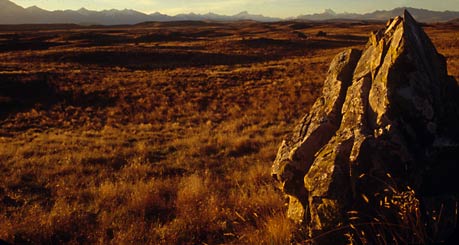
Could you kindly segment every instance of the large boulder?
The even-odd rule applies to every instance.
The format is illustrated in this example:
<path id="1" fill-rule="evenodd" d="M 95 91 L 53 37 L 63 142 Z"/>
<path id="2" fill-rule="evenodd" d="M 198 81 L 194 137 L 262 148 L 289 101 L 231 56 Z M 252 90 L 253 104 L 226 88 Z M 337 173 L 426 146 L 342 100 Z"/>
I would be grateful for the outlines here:
<path id="1" fill-rule="evenodd" d="M 272 169 L 272 175 L 280 183 L 280 187 L 289 198 L 288 216 L 304 226 L 310 239 L 317 242 L 338 241 L 376 242 L 393 241 L 413 243 L 442 241 L 453 232 L 456 220 L 459 153 L 459 108 L 457 83 L 447 72 L 445 58 L 437 52 L 433 44 L 421 27 L 406 11 L 404 16 L 390 20 L 385 29 L 372 33 L 364 50 L 349 49 L 337 55 L 332 62 L 320 96 L 295 129 L 290 137 L 282 142 Z"/>

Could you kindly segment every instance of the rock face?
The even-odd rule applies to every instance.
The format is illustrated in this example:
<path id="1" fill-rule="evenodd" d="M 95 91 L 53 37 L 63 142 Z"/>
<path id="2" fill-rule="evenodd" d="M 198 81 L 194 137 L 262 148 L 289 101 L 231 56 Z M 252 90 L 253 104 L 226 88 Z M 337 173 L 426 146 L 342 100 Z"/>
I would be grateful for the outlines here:
<path id="1" fill-rule="evenodd" d="M 405 12 L 404 16 L 389 21 L 385 29 L 372 34 L 363 51 L 351 49 L 338 54 L 332 62 L 322 92 L 310 111 L 301 121 L 290 137 L 282 142 L 272 169 L 272 174 L 289 198 L 288 216 L 305 227 L 310 238 L 318 242 L 332 239 L 336 243 L 340 237 L 345 241 L 394 241 L 411 243 L 440 241 L 450 235 L 454 229 L 456 204 L 459 157 L 459 110 L 457 82 L 447 74 L 445 58 L 439 54 L 426 34 L 409 13 Z"/>

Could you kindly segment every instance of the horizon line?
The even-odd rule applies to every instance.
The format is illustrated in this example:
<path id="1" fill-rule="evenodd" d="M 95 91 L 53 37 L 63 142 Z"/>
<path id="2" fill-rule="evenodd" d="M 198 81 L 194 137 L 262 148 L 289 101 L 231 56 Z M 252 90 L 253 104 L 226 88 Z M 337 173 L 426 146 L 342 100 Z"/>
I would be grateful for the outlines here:
<path id="1" fill-rule="evenodd" d="M 309 15 L 322 14 L 327 13 L 327 10 L 331 10 L 334 14 L 338 15 L 343 14 L 357 14 L 361 15 L 373 13 L 379 11 L 389 11 L 397 9 L 407 9 L 411 8 L 414 9 L 431 11 L 436 12 L 459 12 L 459 10 L 432 10 L 432 9 L 407 6 L 391 8 L 374 9 L 370 11 L 354 12 L 346 12 L 348 11 L 341 12 L 337 12 L 331 8 L 326 8 L 321 12 L 316 12 L 304 13 L 294 16 L 290 16 L 282 17 L 278 16 L 266 15 L 262 13 L 256 13 L 250 12 L 246 10 L 237 11 L 233 14 L 223 14 L 216 11 L 200 12 L 199 11 L 181 12 L 175 14 L 169 13 L 159 10 L 149 12 L 147 11 L 145 12 L 131 8 L 118 9 L 116 8 L 92 9 L 83 6 L 76 9 L 52 9 L 54 10 L 46 9 L 36 5 L 32 5 L 27 7 L 22 6 L 10 0 L 5 0 L 15 4 L 25 9 L 35 7 L 49 12 L 64 11 L 72 11 L 85 10 L 95 12 L 111 11 L 115 10 L 119 11 L 128 10 L 137 12 L 142 13 L 148 15 L 157 14 L 155 13 L 166 15 L 172 17 L 185 14 L 194 14 L 199 15 L 214 14 L 222 16 L 234 16 L 243 13 L 247 13 L 251 15 L 261 15 L 268 18 L 289 19 L 298 17 L 304 15 Z"/>

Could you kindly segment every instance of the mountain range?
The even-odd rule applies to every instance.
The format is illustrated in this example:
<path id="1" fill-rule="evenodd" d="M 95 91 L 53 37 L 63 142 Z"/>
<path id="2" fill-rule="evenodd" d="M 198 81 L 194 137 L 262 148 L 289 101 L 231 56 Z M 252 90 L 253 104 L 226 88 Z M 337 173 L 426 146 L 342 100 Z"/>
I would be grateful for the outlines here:
<path id="1" fill-rule="evenodd" d="M 314 21 L 320 21 L 337 19 L 358 20 L 371 20 L 384 21 L 393 17 L 398 16 L 403 16 L 404 10 L 408 10 L 418 21 L 430 23 L 435 22 L 446 22 L 455 19 L 459 18 L 459 11 L 443 11 L 443 12 L 424 9 L 413 8 L 409 7 L 403 8 L 397 8 L 390 10 L 380 10 L 370 13 L 361 14 L 351 13 L 336 13 L 330 9 L 325 10 L 324 12 L 319 14 L 303 15 L 297 17 L 297 19 L 309 20 Z"/>
<path id="2" fill-rule="evenodd" d="M 331 20 L 367 20 L 384 21 L 392 17 L 402 15 L 404 9 L 408 9 L 416 19 L 422 22 L 444 22 L 459 18 L 459 11 L 446 11 L 442 12 L 423 9 L 409 8 L 398 8 L 391 10 L 381 10 L 370 13 L 363 14 L 349 13 L 336 13 L 330 9 L 325 10 L 323 13 L 306 15 L 284 19 L 251 14 L 245 11 L 234 15 L 222 15 L 213 13 L 203 14 L 197 14 L 193 13 L 185 14 L 180 14 L 173 16 L 167 15 L 157 12 L 151 14 L 147 14 L 130 9 L 119 10 L 115 9 L 98 11 L 94 11 L 83 8 L 76 10 L 64 10 L 48 11 L 35 6 L 24 8 L 8 0 L 0 0 L 0 24 L 43 24 L 64 23 L 87 24 L 115 25 L 124 24 L 133 24 L 151 21 L 202 21 L 206 20 L 217 21 L 230 21 L 251 20 L 263 22 L 271 22 L 296 19 L 299 20 L 320 21 Z"/>

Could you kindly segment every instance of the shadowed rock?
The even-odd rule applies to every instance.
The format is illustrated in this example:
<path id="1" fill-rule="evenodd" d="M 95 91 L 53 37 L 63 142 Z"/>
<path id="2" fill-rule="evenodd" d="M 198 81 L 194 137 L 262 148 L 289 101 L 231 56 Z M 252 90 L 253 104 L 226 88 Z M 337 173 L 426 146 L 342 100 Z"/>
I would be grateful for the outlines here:
<path id="1" fill-rule="evenodd" d="M 389 21 L 385 29 L 372 34 L 363 51 L 351 49 L 338 54 L 332 62 L 322 92 L 309 113 L 303 118 L 290 137 L 282 142 L 272 169 L 272 174 L 289 198 L 288 216 L 299 223 L 303 223 L 310 237 L 318 242 L 341 238 L 343 243 L 347 240 L 356 241 L 366 236 L 374 238 L 374 242 L 382 241 L 378 236 L 391 241 L 418 243 L 423 242 L 442 241 L 453 231 L 458 183 L 456 179 L 459 149 L 457 84 L 447 73 L 445 58 L 437 52 L 430 39 L 409 13 L 405 12 L 404 16 Z M 444 215 L 440 223 L 433 213 L 438 212 L 441 206 Z"/>

